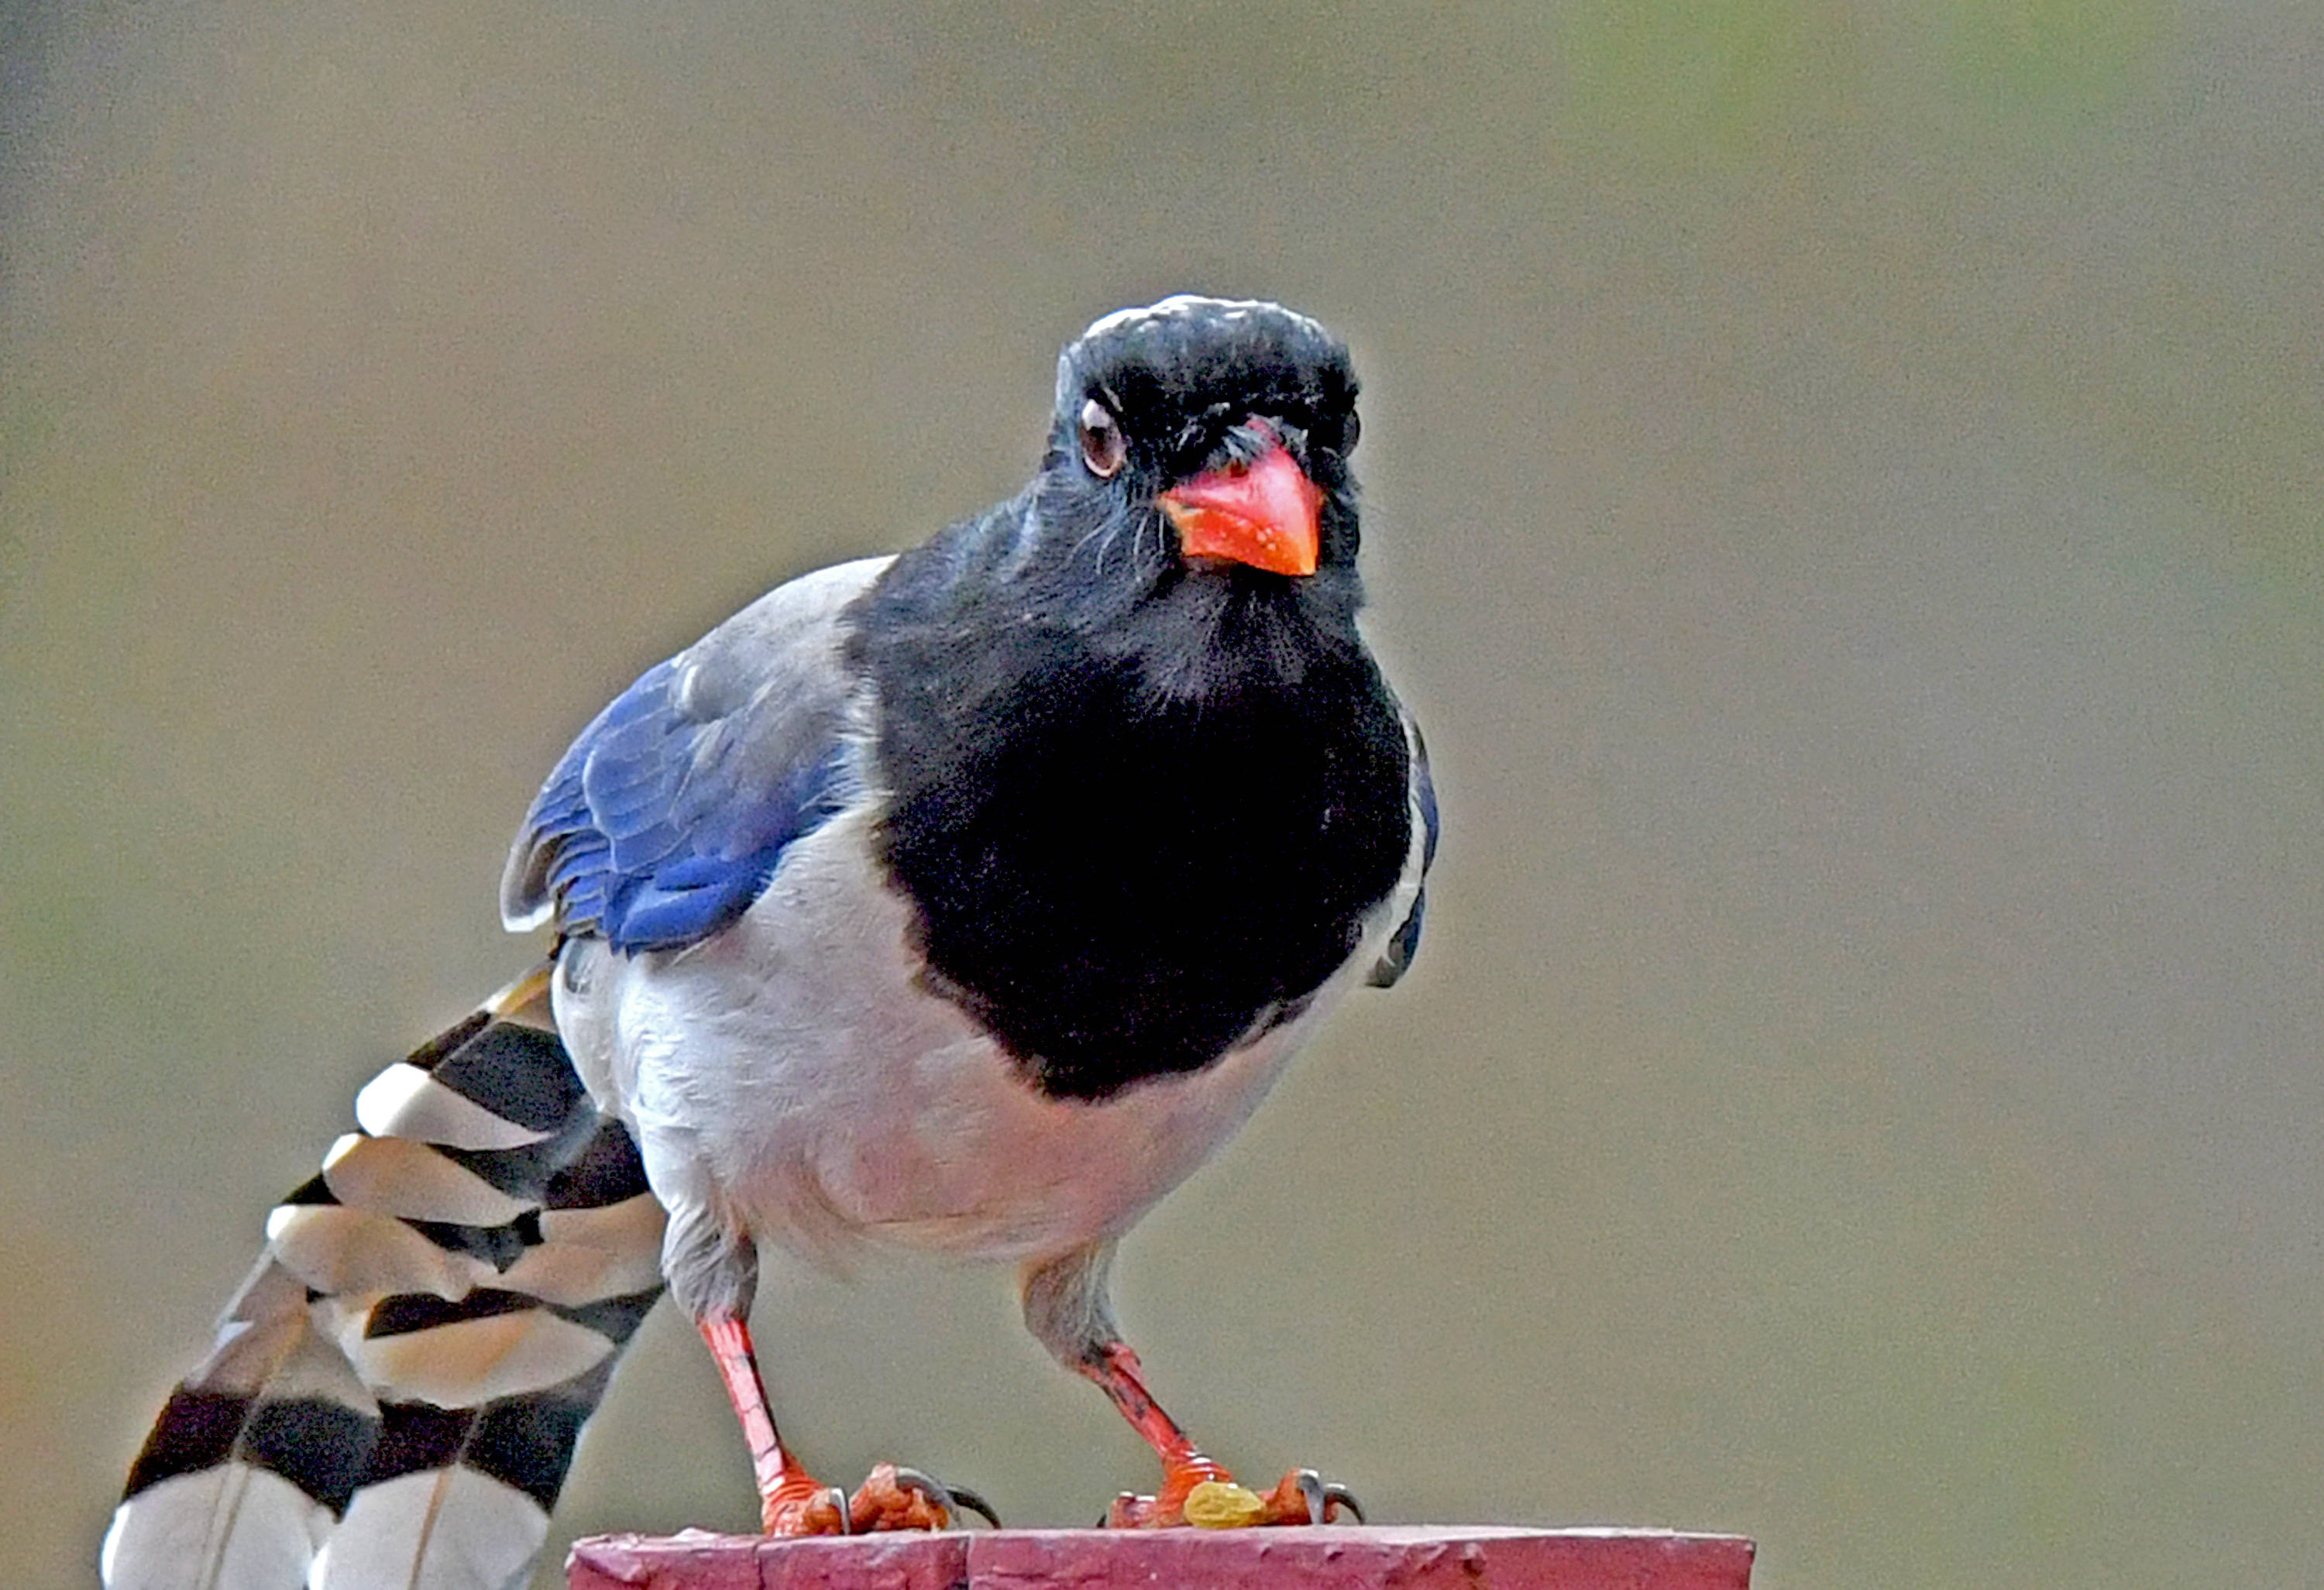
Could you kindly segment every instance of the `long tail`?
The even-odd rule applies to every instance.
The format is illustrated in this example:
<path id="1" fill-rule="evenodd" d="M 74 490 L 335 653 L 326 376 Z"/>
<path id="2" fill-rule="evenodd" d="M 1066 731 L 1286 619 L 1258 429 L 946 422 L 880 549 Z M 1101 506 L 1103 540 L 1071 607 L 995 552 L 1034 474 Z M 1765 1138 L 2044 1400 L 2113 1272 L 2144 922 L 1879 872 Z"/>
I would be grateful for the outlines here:
<path id="1" fill-rule="evenodd" d="M 117 1590 L 504 1590 L 528 1576 L 580 1434 L 627 1342 L 659 1294 L 662 1218 L 625 1129 L 595 1111 L 549 1019 L 543 967 L 372 1080 L 356 1098 L 359 1130 L 333 1145 L 319 1173 L 272 1211 L 265 1253 L 225 1313 L 212 1353 L 172 1393 L 133 1467 L 102 1550 L 103 1583 Z"/>

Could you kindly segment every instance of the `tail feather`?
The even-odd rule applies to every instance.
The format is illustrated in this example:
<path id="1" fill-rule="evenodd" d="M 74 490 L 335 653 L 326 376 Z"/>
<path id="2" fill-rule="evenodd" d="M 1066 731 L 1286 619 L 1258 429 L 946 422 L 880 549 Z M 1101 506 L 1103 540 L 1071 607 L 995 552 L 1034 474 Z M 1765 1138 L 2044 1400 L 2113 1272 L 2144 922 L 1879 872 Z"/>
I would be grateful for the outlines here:
<path id="1" fill-rule="evenodd" d="M 309 1560 L 344 1512 L 374 1449 L 380 1426 L 378 1405 L 337 1352 L 310 1325 L 305 1287 L 269 1256 L 262 1259 L 230 1306 L 211 1355 L 170 1397 L 133 1468 L 104 1549 L 102 1570 L 106 1585 L 165 1590 L 295 1590 L 305 1584 Z"/>
<path id="2" fill-rule="evenodd" d="M 324 1544 L 312 1569 L 315 1590 L 408 1590 L 417 1585 L 515 1586 L 530 1574 L 579 1431 L 602 1393 L 612 1365 L 611 1360 L 550 1392 L 503 1398 L 463 1409 L 406 1402 L 383 1405 L 381 1436 L 344 1518 Z"/>
<path id="3" fill-rule="evenodd" d="M 661 1291 L 659 1256 L 663 1221 L 625 1129 L 595 1111 L 547 1017 L 544 969 L 379 1075 L 357 1096 L 358 1131 L 334 1144 L 320 1172 L 273 1209 L 265 1254 L 228 1309 L 211 1354 L 173 1392 L 133 1468 L 102 1554 L 104 1583 L 114 1590 L 503 1590 L 529 1574 L 584 1424 L 602 1395 L 618 1357 Z"/>

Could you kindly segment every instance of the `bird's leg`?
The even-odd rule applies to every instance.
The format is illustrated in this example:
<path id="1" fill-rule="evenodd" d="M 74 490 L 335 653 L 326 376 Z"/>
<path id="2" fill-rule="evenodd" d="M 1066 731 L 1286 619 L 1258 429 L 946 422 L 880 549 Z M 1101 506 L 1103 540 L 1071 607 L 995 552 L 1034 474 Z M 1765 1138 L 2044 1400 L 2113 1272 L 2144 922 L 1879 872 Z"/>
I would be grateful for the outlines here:
<path id="1" fill-rule="evenodd" d="M 675 1300 L 695 1323 L 715 1362 L 751 1453 L 765 1532 L 780 1537 L 857 1533 L 874 1530 L 946 1528 L 956 1505 L 991 1515 L 991 1510 L 972 1493 L 887 1464 L 878 1465 L 853 1497 L 816 1479 L 783 1443 L 771 1413 L 747 1322 L 757 1278 L 756 1246 L 730 1222 L 717 1217 L 715 1197 L 684 1183 L 654 1188 L 671 1213 L 664 1241 L 663 1267 Z"/>
<path id="2" fill-rule="evenodd" d="M 1185 1503 L 1198 1484 L 1232 1484 L 1232 1476 L 1225 1467 L 1202 1453 L 1183 1429 L 1159 1406 L 1144 1383 L 1139 1359 L 1127 1344 L 1117 1339 L 1105 1343 L 1075 1365 L 1077 1371 L 1098 1385 L 1162 1460 L 1163 1481 L 1154 1496 L 1120 1493 L 1108 1511 L 1107 1527 L 1146 1527 L 1185 1522 Z"/>
<path id="3" fill-rule="evenodd" d="M 846 1533 L 845 1497 L 818 1483 L 787 1448 L 775 1425 L 747 1322 L 759 1273 L 755 1245 L 733 1220 L 724 1218 L 717 1190 L 690 1160 L 658 1155 L 650 1136 L 641 1145 L 656 1195 L 670 1214 L 664 1234 L 662 1265 L 673 1299 L 695 1324 L 713 1358 L 751 1454 L 765 1531 L 781 1536 Z"/>
<path id="4" fill-rule="evenodd" d="M 721 1313 L 701 1320 L 699 1330 L 716 1365 L 751 1452 L 765 1533 L 779 1537 L 865 1533 L 881 1530 L 945 1530 L 957 1508 L 968 1507 L 999 1524 L 992 1509 L 973 1493 L 883 1462 L 876 1465 L 852 1497 L 815 1479 L 782 1441 L 774 1423 L 745 1319 Z"/>
<path id="5" fill-rule="evenodd" d="M 914 1471 L 878 1463 L 853 1497 L 816 1481 L 782 1441 L 771 1415 L 746 1320 L 729 1314 L 704 1319 L 698 1328 L 717 1366 L 751 1453 L 765 1533 L 781 1537 L 861 1533 L 886 1530 L 947 1528 L 954 1505 L 969 1505 L 991 1517 L 991 1509 L 971 1493 L 947 1488 Z"/>
<path id="6" fill-rule="evenodd" d="M 750 1452 L 761 1505 L 762 1528 L 770 1535 L 788 1536 L 847 1533 L 848 1520 L 843 1493 L 815 1480 L 781 1440 L 771 1414 L 746 1320 L 739 1316 L 716 1314 L 699 1320 L 698 1328 L 721 1376 Z"/>
<path id="7" fill-rule="evenodd" d="M 1164 1411 L 1148 1388 L 1137 1354 L 1122 1340 L 1111 1315 L 1105 1283 L 1112 1245 L 1102 1243 L 1055 1260 L 1027 1265 L 1019 1280 L 1027 1326 L 1062 1362 L 1098 1385 L 1162 1460 L 1163 1482 L 1154 1495 L 1120 1494 L 1108 1511 L 1107 1528 L 1151 1528 L 1198 1522 L 1215 1526 L 1323 1522 L 1342 1511 L 1361 1515 L 1343 1487 L 1325 1485 L 1313 1470 L 1295 1470 L 1263 1495 L 1238 1485 L 1226 1467 L 1203 1453 L 1181 1426 Z"/>

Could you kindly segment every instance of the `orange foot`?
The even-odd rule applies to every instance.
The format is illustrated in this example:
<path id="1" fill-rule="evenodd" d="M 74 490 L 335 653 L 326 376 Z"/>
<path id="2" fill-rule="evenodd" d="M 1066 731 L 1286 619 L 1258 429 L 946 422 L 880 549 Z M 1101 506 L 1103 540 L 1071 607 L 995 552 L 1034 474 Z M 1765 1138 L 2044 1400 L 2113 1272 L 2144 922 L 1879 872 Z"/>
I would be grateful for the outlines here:
<path id="1" fill-rule="evenodd" d="M 1363 1511 L 1345 1486 L 1324 1482 L 1315 1469 L 1289 1471 L 1270 1492 L 1261 1494 L 1237 1484 L 1223 1466 L 1199 1456 L 1187 1463 L 1167 1466 L 1160 1492 L 1149 1497 L 1123 1492 L 1110 1507 L 1104 1527 L 1148 1529 L 1190 1525 L 1205 1528 L 1321 1524 L 1337 1521 L 1342 1512 L 1363 1522 Z"/>
<path id="2" fill-rule="evenodd" d="M 964 1487 L 945 1485 L 918 1471 L 882 1462 L 876 1465 L 852 1498 L 835 1487 L 822 1487 L 802 1475 L 788 1479 L 762 1499 L 762 1527 L 768 1535 L 785 1538 L 855 1534 L 899 1530 L 937 1530 L 952 1527 L 955 1515 L 964 1510 L 978 1512 L 999 1527 L 996 1514 L 980 1496 Z"/>

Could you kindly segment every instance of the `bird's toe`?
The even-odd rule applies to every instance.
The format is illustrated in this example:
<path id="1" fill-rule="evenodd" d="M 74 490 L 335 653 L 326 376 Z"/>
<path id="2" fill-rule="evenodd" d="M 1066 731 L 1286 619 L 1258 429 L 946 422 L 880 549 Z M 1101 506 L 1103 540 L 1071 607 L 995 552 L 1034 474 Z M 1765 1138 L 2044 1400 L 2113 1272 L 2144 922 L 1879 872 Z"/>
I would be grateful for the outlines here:
<path id="1" fill-rule="evenodd" d="M 961 1511 L 975 1512 L 999 1528 L 999 1520 L 993 1507 L 973 1490 L 939 1481 L 919 1470 L 884 1463 L 877 1464 L 847 1504 L 848 1533 L 907 1530 L 937 1530 L 951 1528 Z"/>
<path id="2" fill-rule="evenodd" d="M 1346 1485 L 1325 1481 L 1314 1468 L 1291 1470 L 1271 1490 L 1261 1493 L 1236 1483 L 1223 1468 L 1204 1459 L 1201 1470 L 1166 1474 L 1165 1484 L 1155 1496 L 1123 1492 L 1113 1501 L 1102 1526 L 1115 1529 L 1165 1528 L 1184 1525 L 1212 1529 L 1260 1526 L 1315 1525 L 1346 1521 L 1365 1521 L 1364 1511 Z"/>
<path id="3" fill-rule="evenodd" d="M 783 1487 L 762 1498 L 761 1513 L 762 1530 L 767 1535 L 779 1538 L 802 1538 L 851 1533 L 849 1497 L 838 1488 L 808 1484 Z"/>

